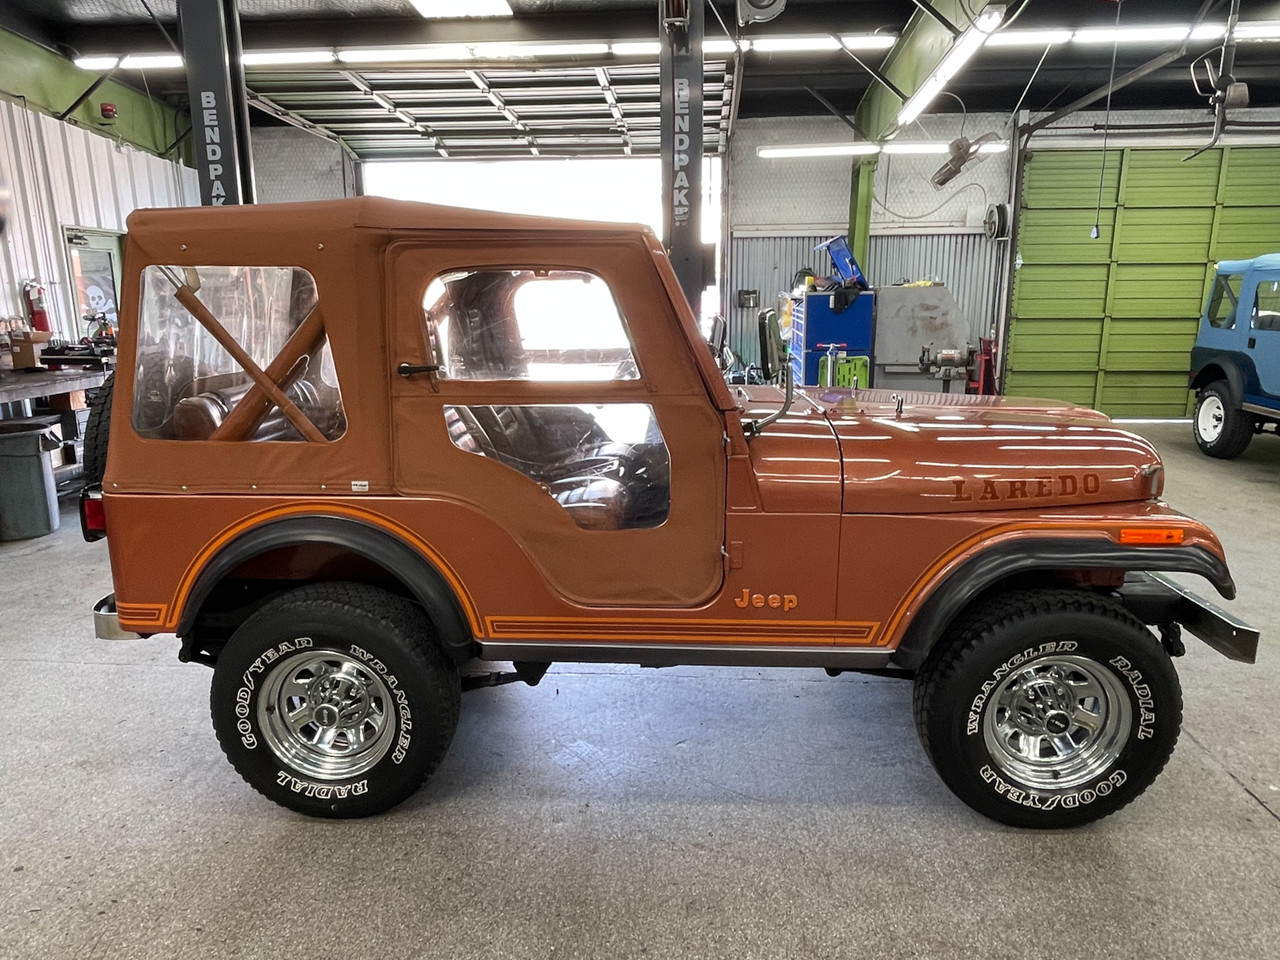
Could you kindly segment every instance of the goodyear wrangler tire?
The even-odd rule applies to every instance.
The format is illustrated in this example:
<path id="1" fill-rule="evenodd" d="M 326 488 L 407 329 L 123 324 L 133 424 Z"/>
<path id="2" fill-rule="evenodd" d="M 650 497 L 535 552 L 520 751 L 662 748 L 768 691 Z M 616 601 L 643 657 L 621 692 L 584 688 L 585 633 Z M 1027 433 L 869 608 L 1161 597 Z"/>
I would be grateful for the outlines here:
<path id="1" fill-rule="evenodd" d="M 1181 691 L 1173 665 L 1153 635 L 1116 601 L 1081 590 L 1040 590 L 1004 594 L 981 602 L 960 621 L 930 655 L 917 677 L 914 696 L 917 730 L 936 771 L 957 796 L 980 813 L 1009 825 L 1055 829 L 1083 824 L 1113 813 L 1140 795 L 1162 770 L 1177 741 L 1181 718 Z"/>
<path id="2" fill-rule="evenodd" d="M 423 611 L 405 599 L 374 587 L 352 584 L 320 584 L 301 588 L 266 604 L 236 630 L 217 661 L 211 691 L 211 715 L 219 741 L 230 762 L 251 786 L 277 803 L 308 815 L 338 818 L 369 816 L 391 808 L 415 792 L 443 758 L 457 724 L 461 690 L 455 666 L 436 642 Z"/>

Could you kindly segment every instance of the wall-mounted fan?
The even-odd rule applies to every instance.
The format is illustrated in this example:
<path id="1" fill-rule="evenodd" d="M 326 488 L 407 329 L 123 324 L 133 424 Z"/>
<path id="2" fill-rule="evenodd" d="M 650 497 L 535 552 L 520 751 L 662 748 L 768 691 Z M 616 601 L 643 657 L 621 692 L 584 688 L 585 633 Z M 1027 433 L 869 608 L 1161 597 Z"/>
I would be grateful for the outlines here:
<path id="1" fill-rule="evenodd" d="M 935 187 L 940 188 L 948 183 L 958 175 L 962 169 L 971 163 L 981 162 L 988 155 L 980 149 L 985 144 L 1001 141 L 999 133 L 991 131 L 981 135 L 972 141 L 962 136 L 952 141 L 949 146 L 950 157 L 933 175 L 931 179 Z"/>

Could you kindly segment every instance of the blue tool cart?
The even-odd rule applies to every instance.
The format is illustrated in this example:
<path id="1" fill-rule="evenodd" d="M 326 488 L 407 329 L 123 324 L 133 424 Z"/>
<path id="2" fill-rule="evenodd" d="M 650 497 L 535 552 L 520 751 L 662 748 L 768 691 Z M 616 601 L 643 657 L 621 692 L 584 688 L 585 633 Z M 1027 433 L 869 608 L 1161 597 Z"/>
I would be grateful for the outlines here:
<path id="1" fill-rule="evenodd" d="M 808 293 L 791 298 L 791 353 L 794 382 L 799 385 L 821 385 L 819 367 L 826 357 L 829 345 L 836 344 L 838 355 L 872 357 L 874 339 L 875 291 L 841 288 L 833 291 Z M 870 386 L 870 382 L 860 382 L 858 386 Z"/>

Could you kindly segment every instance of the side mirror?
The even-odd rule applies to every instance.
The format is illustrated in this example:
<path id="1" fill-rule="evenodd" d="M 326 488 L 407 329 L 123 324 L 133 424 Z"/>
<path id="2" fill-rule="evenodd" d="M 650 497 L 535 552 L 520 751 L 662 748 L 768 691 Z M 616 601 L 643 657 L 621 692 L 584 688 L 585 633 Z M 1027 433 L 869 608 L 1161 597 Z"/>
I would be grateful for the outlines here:
<path id="1" fill-rule="evenodd" d="M 783 339 L 776 311 L 769 309 L 760 312 L 759 319 L 760 353 L 761 357 L 760 367 L 765 384 L 773 381 L 779 374 L 783 374 L 784 397 L 777 411 L 759 420 L 743 425 L 748 441 L 759 435 L 763 429 L 787 414 L 794 400 L 794 380 L 787 345 Z"/>
<path id="2" fill-rule="evenodd" d="M 783 339 L 776 311 L 772 309 L 760 311 L 759 319 L 760 365 L 764 381 L 770 382 L 776 379 L 787 363 L 787 345 Z"/>
<path id="3" fill-rule="evenodd" d="M 717 315 L 713 318 L 708 343 L 713 354 L 719 363 L 723 355 L 727 337 L 727 323 L 722 316 Z"/>

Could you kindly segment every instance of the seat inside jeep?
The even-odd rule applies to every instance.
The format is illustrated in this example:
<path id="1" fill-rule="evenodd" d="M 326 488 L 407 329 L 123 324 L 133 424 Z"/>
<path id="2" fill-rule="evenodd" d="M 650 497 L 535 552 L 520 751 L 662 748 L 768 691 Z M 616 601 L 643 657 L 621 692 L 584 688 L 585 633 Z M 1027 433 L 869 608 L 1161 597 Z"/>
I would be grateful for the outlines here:
<path id="1" fill-rule="evenodd" d="M 589 413 L 571 405 L 493 406 L 445 406 L 445 419 L 451 441 L 463 451 L 494 460 L 521 473 L 544 488 L 566 510 L 577 525 L 586 529 L 609 530 L 655 527 L 666 521 L 670 505 L 670 460 L 660 433 L 644 442 L 629 443 L 612 440 Z"/>

